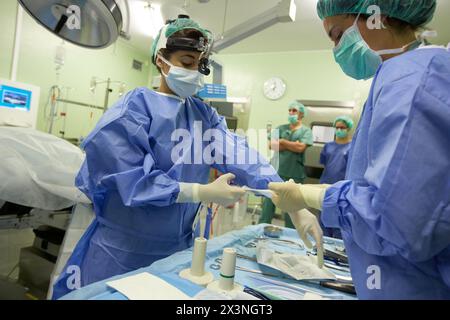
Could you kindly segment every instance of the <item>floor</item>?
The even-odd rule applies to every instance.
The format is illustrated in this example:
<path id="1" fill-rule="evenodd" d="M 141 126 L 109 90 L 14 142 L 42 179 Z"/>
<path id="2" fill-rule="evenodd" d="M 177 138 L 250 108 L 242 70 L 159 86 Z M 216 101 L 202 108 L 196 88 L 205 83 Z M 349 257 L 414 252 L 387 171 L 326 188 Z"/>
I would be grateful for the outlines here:
<path id="1" fill-rule="evenodd" d="M 8 230 L 0 230 L 0 276 L 9 276 L 13 279 L 18 279 L 18 268 L 15 268 L 19 261 L 20 253 L 20 249 L 25 247 L 32 246 L 34 239 L 34 234 L 32 229 L 25 229 L 19 230 L 12 229 Z"/>

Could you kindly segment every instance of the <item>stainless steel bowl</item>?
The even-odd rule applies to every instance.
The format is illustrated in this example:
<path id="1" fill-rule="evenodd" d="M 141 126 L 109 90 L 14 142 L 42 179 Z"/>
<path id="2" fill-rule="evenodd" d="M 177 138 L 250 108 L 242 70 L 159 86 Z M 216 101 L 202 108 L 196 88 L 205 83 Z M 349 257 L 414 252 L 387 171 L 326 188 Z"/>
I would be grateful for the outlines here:
<path id="1" fill-rule="evenodd" d="M 272 226 L 268 226 L 264 227 L 264 234 L 265 236 L 274 238 L 278 238 L 281 236 L 283 229 L 280 227 L 274 226 L 270 225 Z"/>

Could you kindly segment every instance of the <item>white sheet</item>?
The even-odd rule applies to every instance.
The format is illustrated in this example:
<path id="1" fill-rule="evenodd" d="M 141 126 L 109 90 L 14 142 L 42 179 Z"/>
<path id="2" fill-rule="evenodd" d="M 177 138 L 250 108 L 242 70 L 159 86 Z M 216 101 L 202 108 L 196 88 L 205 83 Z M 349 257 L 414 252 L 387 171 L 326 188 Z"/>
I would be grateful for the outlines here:
<path id="1" fill-rule="evenodd" d="M 58 137 L 29 128 L 7 127 L 0 127 L 0 199 L 22 205 L 47 210 L 58 210 L 66 208 L 78 203 L 90 203 L 86 196 L 74 186 L 74 181 L 84 159 L 84 155 L 81 149 Z"/>
<path id="2" fill-rule="evenodd" d="M 135 275 L 106 283 L 110 287 L 118 291 L 124 295 L 130 300 L 191 300 L 192 298 L 185 294 L 180 290 L 161 279 L 148 273 L 142 273 Z"/>

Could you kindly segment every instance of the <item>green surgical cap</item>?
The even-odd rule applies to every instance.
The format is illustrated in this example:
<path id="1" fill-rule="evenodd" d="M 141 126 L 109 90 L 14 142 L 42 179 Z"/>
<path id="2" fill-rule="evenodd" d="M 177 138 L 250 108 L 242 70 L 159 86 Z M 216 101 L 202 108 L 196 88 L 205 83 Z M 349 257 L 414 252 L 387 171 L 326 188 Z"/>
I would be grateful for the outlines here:
<path id="1" fill-rule="evenodd" d="M 293 101 L 293 102 L 289 104 L 289 109 L 296 109 L 297 111 L 303 113 L 305 117 L 306 115 L 306 110 L 305 106 L 301 103 L 297 101 Z"/>
<path id="2" fill-rule="evenodd" d="M 365 14 L 372 14 L 372 12 L 368 12 L 368 8 L 373 5 L 377 5 L 380 9 L 382 14 L 408 23 L 416 27 L 423 26 L 432 20 L 436 7 L 436 0 L 319 0 L 317 4 L 317 11 L 319 16 L 322 20 L 328 17 L 345 14 L 356 14 L 360 13 Z"/>
<path id="3" fill-rule="evenodd" d="M 347 127 L 351 130 L 353 128 L 354 124 L 353 120 L 350 117 L 346 116 L 340 116 L 335 119 L 333 127 L 334 126 L 335 127 L 337 123 L 337 122 L 341 122 L 345 123 Z"/>
<path id="4" fill-rule="evenodd" d="M 188 18 L 178 18 L 173 22 L 165 26 L 159 31 L 158 36 L 154 39 L 151 50 L 152 59 L 155 61 L 157 52 L 162 48 L 165 48 L 168 37 L 169 38 L 176 33 L 182 30 L 186 30 L 186 29 L 199 31 L 205 38 L 211 41 L 212 37 L 211 32 L 205 29 L 201 28 L 199 24 L 193 20 Z M 161 36 L 164 31 L 163 38 Z"/>

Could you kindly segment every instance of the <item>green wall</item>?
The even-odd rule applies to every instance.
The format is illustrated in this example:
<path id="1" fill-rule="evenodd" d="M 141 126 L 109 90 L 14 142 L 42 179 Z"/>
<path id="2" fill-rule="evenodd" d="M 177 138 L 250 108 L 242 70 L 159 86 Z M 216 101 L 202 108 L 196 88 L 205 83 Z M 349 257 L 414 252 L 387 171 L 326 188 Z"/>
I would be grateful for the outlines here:
<path id="1" fill-rule="evenodd" d="M 246 54 L 218 55 L 216 59 L 224 65 L 224 82 L 227 86 L 229 96 L 251 97 L 251 109 L 249 123 L 249 128 L 258 129 L 265 129 L 269 120 L 275 126 L 287 123 L 288 105 L 294 99 L 311 100 L 356 101 L 358 105 L 362 105 L 367 97 L 370 87 L 371 81 L 356 81 L 346 76 L 335 62 L 331 51 L 300 51 L 298 52 L 280 52 L 256 54 Z M 284 97 L 276 101 L 267 100 L 263 93 L 263 85 L 266 80 L 275 76 L 282 78 L 288 86 Z"/>
<path id="2" fill-rule="evenodd" d="M 125 82 L 128 90 L 148 85 L 149 75 L 148 56 L 129 46 L 127 42 L 121 39 L 108 48 L 100 50 L 85 49 L 66 42 L 64 46 L 66 50 L 65 64 L 60 71 L 59 80 L 56 75 L 54 59 L 57 46 L 62 45 L 62 40 L 53 35 L 35 22 L 25 11 L 20 48 L 20 54 L 17 81 L 32 84 L 41 88 L 38 124 L 38 129 L 45 131 L 47 126 L 44 115 L 44 111 L 50 87 L 55 84 L 72 89 L 63 91 L 64 95 L 68 94 L 68 99 L 96 105 L 103 106 L 106 86 L 99 85 L 94 95 L 89 90 L 91 78 L 94 76 L 101 79 L 110 79 Z M 9 79 L 12 57 L 12 53 L 17 6 L 17 0 L 2 0 L 0 4 L 0 28 L 7 31 L 0 34 L 1 47 L 0 54 L 0 77 Z M 88 135 L 102 114 L 101 110 L 92 109 L 71 105 L 67 105 L 66 137 L 75 138 Z M 142 72 L 132 69 L 133 58 L 145 63 Z M 118 86 L 113 86 L 113 92 L 110 96 L 110 105 L 118 99 Z M 54 134 L 58 135 L 63 123 L 62 117 L 55 122 Z M 61 111 L 66 107 L 60 104 Z"/>
<path id="3" fill-rule="evenodd" d="M 5 78 L 9 78 L 9 75 L 11 66 L 15 24 L 16 16 L 15 12 L 17 7 L 17 1 L 11 0 L 0 1 L 0 30 L 4 31 L 0 33 L 0 77 Z"/>

